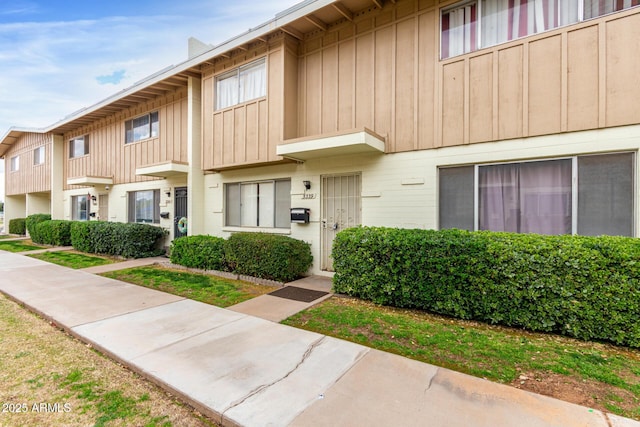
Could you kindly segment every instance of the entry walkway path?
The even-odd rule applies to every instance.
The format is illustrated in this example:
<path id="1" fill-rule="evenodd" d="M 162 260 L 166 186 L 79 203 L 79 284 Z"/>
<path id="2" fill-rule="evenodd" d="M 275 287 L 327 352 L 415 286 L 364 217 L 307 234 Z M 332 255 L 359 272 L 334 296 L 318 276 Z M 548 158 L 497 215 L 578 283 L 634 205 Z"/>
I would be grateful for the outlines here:
<path id="1" fill-rule="evenodd" d="M 580 426 L 623 427 L 640 426 L 637 422 L 513 388 L 318 334 L 289 327 L 245 314 L 212 306 L 88 273 L 69 269 L 17 254 L 0 251 L 0 291 L 69 331 L 76 336 L 176 394 L 224 426 L 361 426 L 378 425 L 409 426 Z"/>

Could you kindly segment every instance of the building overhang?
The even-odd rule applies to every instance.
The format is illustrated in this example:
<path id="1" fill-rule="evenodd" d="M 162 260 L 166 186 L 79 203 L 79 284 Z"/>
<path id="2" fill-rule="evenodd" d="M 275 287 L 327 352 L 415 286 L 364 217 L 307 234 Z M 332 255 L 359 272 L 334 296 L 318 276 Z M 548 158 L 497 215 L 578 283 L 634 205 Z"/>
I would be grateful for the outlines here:
<path id="1" fill-rule="evenodd" d="M 29 128 L 25 128 L 11 127 L 0 140 L 0 158 L 4 158 L 5 154 L 18 139 L 27 133 L 44 133 L 41 129 Z"/>
<path id="2" fill-rule="evenodd" d="M 85 176 L 80 176 L 82 177 L 67 178 L 67 185 L 95 186 L 96 185 L 113 185 L 113 177 Z"/>
<path id="3" fill-rule="evenodd" d="M 171 161 L 163 163 L 144 166 L 136 169 L 136 175 L 141 176 L 146 176 L 164 178 L 189 174 L 189 165 L 185 163 Z"/>
<path id="4" fill-rule="evenodd" d="M 385 139 L 366 128 L 362 129 L 352 130 L 319 137 L 307 137 L 294 139 L 285 141 L 276 147 L 276 154 L 282 157 L 298 161 L 304 161 L 312 159 L 334 156 L 344 156 L 385 152 Z"/>

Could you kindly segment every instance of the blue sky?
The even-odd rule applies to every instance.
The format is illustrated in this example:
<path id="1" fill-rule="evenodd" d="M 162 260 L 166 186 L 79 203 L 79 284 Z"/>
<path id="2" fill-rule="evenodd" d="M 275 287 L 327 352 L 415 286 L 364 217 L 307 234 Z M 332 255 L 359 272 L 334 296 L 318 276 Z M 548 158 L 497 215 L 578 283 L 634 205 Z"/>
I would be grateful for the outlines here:
<path id="1" fill-rule="evenodd" d="M 170 65 L 175 65 L 187 59 L 187 39 L 192 36 L 206 43 L 216 45 L 271 19 L 278 13 L 296 4 L 300 0 L 274 0 L 262 1 L 240 0 L 225 1 L 211 0 L 127 0 L 0 0 L 0 137 L 12 126 L 27 127 L 45 127 L 80 109 L 91 105 Z M 0 174 L 5 169 L 0 163 Z"/>

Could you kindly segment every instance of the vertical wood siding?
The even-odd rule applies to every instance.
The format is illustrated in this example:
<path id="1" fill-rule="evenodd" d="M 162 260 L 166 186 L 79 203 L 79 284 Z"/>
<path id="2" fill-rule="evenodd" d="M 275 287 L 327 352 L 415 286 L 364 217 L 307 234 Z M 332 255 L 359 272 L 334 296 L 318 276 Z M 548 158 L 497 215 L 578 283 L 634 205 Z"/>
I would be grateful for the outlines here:
<path id="1" fill-rule="evenodd" d="M 52 135 L 48 134 L 26 133 L 7 151 L 5 158 L 5 190 L 7 196 L 41 192 L 47 192 L 51 191 L 51 147 Z M 34 165 L 34 150 L 41 146 L 45 146 L 45 156 L 44 163 L 38 165 Z M 11 172 L 11 158 L 19 155 L 19 171 Z"/>
<path id="2" fill-rule="evenodd" d="M 640 10 L 636 8 L 518 40 L 443 61 L 439 61 L 439 10 L 432 3 L 407 0 L 382 10 L 362 15 L 329 31 L 310 38 L 301 45 L 298 72 L 299 90 L 298 137 L 306 137 L 365 126 L 388 138 L 387 152 L 396 152 L 466 144 L 640 123 L 640 110 L 633 105 L 640 96 L 640 85 L 633 84 L 640 65 Z"/>
<path id="3" fill-rule="evenodd" d="M 187 98 L 186 89 L 181 89 L 171 94 L 137 106 L 108 118 L 65 135 L 64 157 L 65 155 L 64 182 L 69 178 L 89 176 L 112 177 L 115 184 L 149 181 L 157 178 L 138 176 L 134 173 L 137 168 L 171 161 L 188 163 L 187 148 Z M 125 121 L 153 111 L 159 111 L 159 137 L 126 144 L 124 125 Z M 69 158 L 69 142 L 71 138 L 89 134 L 89 154 L 78 158 Z M 74 188 L 69 186 L 65 185 L 65 189 Z"/>
<path id="4" fill-rule="evenodd" d="M 283 140 L 284 132 L 294 137 L 296 130 L 294 112 L 298 109 L 295 93 L 297 86 L 286 80 L 285 75 L 293 75 L 295 84 L 295 73 L 291 66 L 296 57 L 287 51 L 285 36 L 281 36 L 268 46 L 261 46 L 203 71 L 203 126 L 202 165 L 203 169 L 214 169 L 219 167 L 238 166 L 279 160 L 275 153 L 277 144 Z M 215 80 L 217 76 L 261 57 L 266 57 L 267 81 L 267 96 L 220 110 L 215 110 Z M 284 121 L 285 109 L 293 119 Z"/>

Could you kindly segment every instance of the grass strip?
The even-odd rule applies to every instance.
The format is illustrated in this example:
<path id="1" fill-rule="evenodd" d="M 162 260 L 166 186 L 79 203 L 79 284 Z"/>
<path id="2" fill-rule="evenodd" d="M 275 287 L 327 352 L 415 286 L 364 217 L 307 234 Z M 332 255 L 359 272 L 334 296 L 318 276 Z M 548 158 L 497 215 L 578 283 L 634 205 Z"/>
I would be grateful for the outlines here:
<path id="1" fill-rule="evenodd" d="M 40 249 L 44 249 L 44 246 L 39 246 L 34 244 L 29 240 L 19 240 L 17 241 L 0 241 L 0 250 L 2 250 L 15 253 Z"/>
<path id="2" fill-rule="evenodd" d="M 0 392 L 0 400 L 3 406 L 0 416 L 0 426 L 130 426 L 167 427 L 171 426 L 200 427 L 215 426 L 211 422 L 144 379 L 101 355 L 82 343 L 50 325 L 0 294 Z"/>
<path id="3" fill-rule="evenodd" d="M 66 267 L 75 269 L 79 269 L 102 265 L 114 263 L 114 260 L 108 258 L 84 254 L 72 251 L 54 251 L 37 254 L 28 255 L 31 257 Z"/>
<path id="4" fill-rule="evenodd" d="M 277 289 L 277 287 L 268 286 L 221 278 L 209 275 L 192 273 L 158 266 L 146 266 L 114 271 L 102 274 L 103 276 L 158 290 L 202 302 L 220 307 L 226 307 L 231 306 Z"/>
<path id="5" fill-rule="evenodd" d="M 611 345 L 581 341 L 549 334 L 540 334 L 438 316 L 419 311 L 390 308 L 355 299 L 335 297 L 285 320 L 284 324 L 340 338 L 378 349 L 494 381 L 504 383 L 636 419 L 640 419 L 640 352 Z M 569 396 L 571 384 L 582 391 L 576 396 Z"/>

